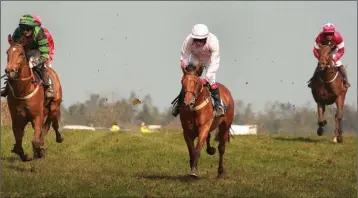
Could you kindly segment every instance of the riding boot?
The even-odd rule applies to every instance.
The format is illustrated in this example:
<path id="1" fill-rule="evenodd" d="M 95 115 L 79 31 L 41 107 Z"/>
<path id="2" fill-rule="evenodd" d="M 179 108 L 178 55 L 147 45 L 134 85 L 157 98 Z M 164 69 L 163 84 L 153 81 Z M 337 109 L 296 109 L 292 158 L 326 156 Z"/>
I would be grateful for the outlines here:
<path id="1" fill-rule="evenodd" d="M 9 88 L 8 81 L 5 81 L 4 85 L 5 83 L 5 87 L 1 88 L 4 90 L 1 90 L 1 97 L 6 97 L 8 94 Z"/>
<path id="2" fill-rule="evenodd" d="M 219 117 L 224 116 L 225 112 L 224 114 L 224 109 L 221 103 L 221 99 L 219 91 L 219 88 L 214 88 L 216 89 L 210 89 L 211 94 L 214 100 L 214 104 L 216 112 L 215 113 L 215 117 Z"/>
<path id="3" fill-rule="evenodd" d="M 52 87 L 50 83 L 49 85 L 49 78 L 47 70 L 48 69 L 44 66 L 43 65 L 41 69 L 42 73 L 42 77 L 44 82 L 45 94 L 48 99 L 53 98 L 54 96 L 53 89 Z"/>
<path id="4" fill-rule="evenodd" d="M 339 70 L 343 77 L 343 82 L 345 87 L 348 88 L 351 86 L 348 80 L 347 75 L 347 71 L 344 65 L 343 65 L 339 67 Z"/>
<path id="5" fill-rule="evenodd" d="M 175 104 L 175 105 L 172 110 L 172 115 L 175 117 L 179 114 L 180 110 L 180 106 L 183 102 L 183 94 L 184 90 L 183 87 L 182 87 L 180 92 L 178 96 L 177 95 L 178 100 Z"/>
<path id="6" fill-rule="evenodd" d="M 318 66 L 317 66 L 314 71 L 314 74 L 313 75 L 308 82 L 308 84 L 309 82 L 308 87 L 311 88 L 313 79 L 315 78 L 318 70 Z"/>

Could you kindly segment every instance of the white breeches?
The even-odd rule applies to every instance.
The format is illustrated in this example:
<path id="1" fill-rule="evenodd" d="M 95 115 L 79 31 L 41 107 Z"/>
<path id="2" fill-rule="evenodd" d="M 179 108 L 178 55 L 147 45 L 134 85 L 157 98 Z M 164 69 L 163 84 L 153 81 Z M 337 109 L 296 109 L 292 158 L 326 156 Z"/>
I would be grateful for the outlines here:
<path id="1" fill-rule="evenodd" d="M 35 66 L 33 62 L 31 61 L 36 59 L 34 58 L 36 57 L 30 57 L 29 61 L 29 65 L 31 69 L 32 68 Z M 51 67 L 52 69 L 52 65 L 51 62 L 48 62 L 43 65 L 46 67 Z"/>

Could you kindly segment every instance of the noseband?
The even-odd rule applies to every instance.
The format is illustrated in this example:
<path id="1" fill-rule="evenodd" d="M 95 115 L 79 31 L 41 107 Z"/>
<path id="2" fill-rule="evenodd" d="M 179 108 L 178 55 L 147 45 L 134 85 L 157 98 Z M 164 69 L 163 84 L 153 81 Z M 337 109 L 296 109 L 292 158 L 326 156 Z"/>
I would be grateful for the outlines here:
<path id="1" fill-rule="evenodd" d="M 184 88 L 184 94 L 189 93 L 191 93 L 194 97 L 194 101 L 196 101 L 200 95 L 202 91 L 203 87 L 202 87 L 200 91 L 196 93 L 194 92 L 196 91 L 190 90 L 185 90 Z M 185 74 L 188 76 L 196 76 L 193 74 Z M 197 85 L 194 89 L 195 90 L 197 89 Z M 192 80 L 194 79 L 190 79 L 188 80 Z M 199 83 L 201 83 L 200 80 Z"/>

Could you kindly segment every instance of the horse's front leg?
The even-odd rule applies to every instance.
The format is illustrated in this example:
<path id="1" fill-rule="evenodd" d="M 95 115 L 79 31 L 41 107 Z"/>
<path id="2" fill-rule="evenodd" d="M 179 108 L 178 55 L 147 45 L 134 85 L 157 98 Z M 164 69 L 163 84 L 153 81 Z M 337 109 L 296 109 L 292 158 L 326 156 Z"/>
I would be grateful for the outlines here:
<path id="1" fill-rule="evenodd" d="M 341 143 L 343 142 L 343 138 L 342 134 L 343 132 L 342 127 L 343 111 L 344 101 L 342 96 L 339 96 L 336 101 L 336 106 L 337 108 L 335 116 L 335 127 L 333 139 L 333 143 Z"/>
<path id="2" fill-rule="evenodd" d="M 317 134 L 320 136 L 322 136 L 324 132 L 323 126 L 324 127 L 327 123 L 327 121 L 323 119 L 324 114 L 325 110 L 325 105 L 321 103 L 317 103 L 318 120 L 318 125 Z"/>
<path id="3" fill-rule="evenodd" d="M 197 177 L 196 170 L 197 172 L 198 162 L 198 161 L 200 157 L 201 150 L 204 145 L 206 142 L 208 135 L 211 123 L 212 122 L 207 122 L 207 123 L 198 127 L 198 141 L 195 149 L 194 150 L 194 158 L 193 167 L 191 171 L 191 175 L 195 177 Z"/>
<path id="4" fill-rule="evenodd" d="M 206 149 L 207 154 L 212 155 L 214 155 L 216 153 L 216 149 L 213 147 L 212 147 L 210 142 L 211 138 L 211 134 L 209 131 L 206 141 L 207 148 Z"/>
<path id="5" fill-rule="evenodd" d="M 194 154 L 194 141 L 195 137 L 193 137 L 191 130 L 188 130 L 184 129 L 183 132 L 184 138 L 188 149 L 189 155 L 190 162 L 189 160 L 190 169 L 193 170 Z"/>
<path id="6" fill-rule="evenodd" d="M 13 132 L 15 139 L 15 144 L 12 150 L 12 152 L 20 156 L 21 160 L 25 162 L 27 161 L 31 161 L 33 159 L 25 153 L 22 146 L 23 138 L 24 134 L 24 130 L 26 126 L 27 123 L 26 120 L 25 120 L 21 118 L 13 118 L 12 127 Z"/>

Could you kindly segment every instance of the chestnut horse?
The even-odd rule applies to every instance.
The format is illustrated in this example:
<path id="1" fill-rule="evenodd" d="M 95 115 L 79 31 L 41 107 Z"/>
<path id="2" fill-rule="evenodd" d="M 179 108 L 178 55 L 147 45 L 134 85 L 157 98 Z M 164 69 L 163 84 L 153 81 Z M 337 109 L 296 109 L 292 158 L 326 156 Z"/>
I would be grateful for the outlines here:
<path id="1" fill-rule="evenodd" d="M 25 52 L 23 38 L 18 42 L 14 42 L 11 37 L 11 35 L 8 35 L 8 41 L 10 45 L 9 49 L 7 51 L 7 67 L 5 71 L 8 78 L 9 93 L 7 97 L 8 106 L 12 121 L 12 126 L 15 142 L 12 152 L 19 155 L 23 162 L 32 160 L 32 157 L 26 155 L 22 147 L 22 141 L 26 125 L 31 122 L 34 132 L 32 143 L 34 154 L 34 158 L 42 158 L 44 155 L 44 137 L 50 129 L 51 123 L 53 128 L 56 133 L 56 142 L 61 143 L 63 139 L 59 131 L 60 107 L 62 100 L 62 88 L 58 77 L 55 71 L 51 68 L 47 67 L 53 85 L 55 96 L 50 102 L 45 97 L 44 88 L 41 84 L 40 80 L 29 65 L 29 57 Z"/>
<path id="2" fill-rule="evenodd" d="M 196 67 L 192 66 L 187 66 L 183 71 L 182 85 L 184 90 L 184 100 L 180 107 L 180 117 L 184 138 L 189 152 L 190 160 L 190 176 L 198 179 L 197 172 L 198 162 L 201 150 L 206 141 L 207 147 L 206 151 L 210 155 L 214 155 L 216 151 L 215 148 L 210 146 L 210 133 L 217 128 L 219 128 L 218 136 L 219 140 L 219 147 L 218 145 L 219 154 L 218 179 L 224 175 L 223 158 L 225 151 L 225 145 L 226 141 L 229 141 L 230 135 L 230 130 L 234 117 L 234 102 L 230 92 L 224 85 L 217 82 L 223 103 L 227 105 L 225 115 L 219 118 L 214 117 L 214 109 L 209 88 L 203 85 L 199 77 L 202 71 L 199 64 Z M 194 147 L 194 141 L 198 136 L 198 141 L 196 147 Z"/>
<path id="3" fill-rule="evenodd" d="M 343 84 L 343 79 L 337 67 L 335 67 L 332 61 L 332 48 L 328 45 L 320 45 L 319 54 L 318 68 L 318 72 L 312 82 L 311 91 L 314 99 L 317 104 L 318 120 L 318 126 L 317 133 L 320 137 L 324 131 L 323 127 L 328 123 L 323 117 L 325 112 L 325 106 L 335 103 L 337 107 L 335 117 L 335 127 L 333 139 L 333 143 L 342 143 L 343 141 L 342 130 L 343 108 L 347 91 Z"/>

